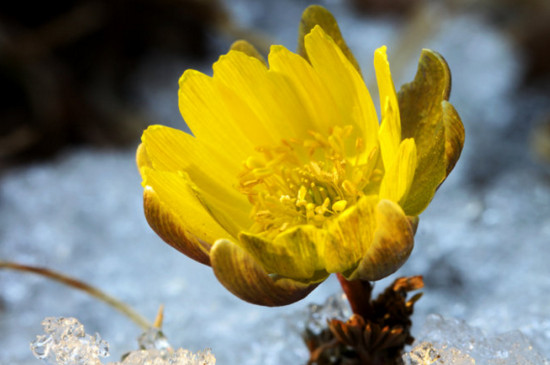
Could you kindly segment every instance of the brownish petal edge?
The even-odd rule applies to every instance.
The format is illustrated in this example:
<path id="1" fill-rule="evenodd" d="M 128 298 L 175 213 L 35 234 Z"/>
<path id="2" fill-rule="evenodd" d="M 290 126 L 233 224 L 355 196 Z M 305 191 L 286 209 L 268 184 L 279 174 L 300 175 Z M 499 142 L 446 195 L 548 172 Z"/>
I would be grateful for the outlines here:
<path id="1" fill-rule="evenodd" d="M 445 127 L 445 149 L 446 165 L 446 176 L 448 176 L 456 164 L 461 154 L 465 139 L 465 131 L 464 126 L 458 114 L 452 104 L 446 101 L 442 101 L 443 113 L 443 123 Z"/>
<path id="2" fill-rule="evenodd" d="M 213 271 L 217 278 L 224 287 L 236 296 L 243 300 L 253 304 L 272 307 L 275 306 L 282 306 L 294 303 L 306 297 L 318 284 L 305 284 L 291 279 L 283 278 L 275 279 L 271 278 L 255 260 L 243 249 L 236 244 L 228 240 L 217 240 L 210 253 Z"/>
<path id="3" fill-rule="evenodd" d="M 386 200 L 381 200 L 377 207 L 377 227 L 373 241 L 367 252 L 355 271 L 346 279 L 351 280 L 359 279 L 362 280 L 374 281 L 379 280 L 397 271 L 407 260 L 414 246 L 414 220 L 412 223 L 409 218 L 405 216 L 402 210 L 396 203 Z"/>
<path id="4" fill-rule="evenodd" d="M 414 138 L 418 145 L 419 133 L 425 132 L 425 128 L 435 128 L 435 124 L 439 124 L 441 116 L 442 100 L 449 100 L 451 88 L 451 75 L 449 67 L 444 58 L 435 51 L 424 49 L 421 54 L 418 64 L 418 68 L 414 79 L 412 82 L 404 84 L 398 92 L 398 97 L 402 126 L 402 139 Z M 430 133 L 426 133 L 428 141 L 431 135 Z"/>
<path id="5" fill-rule="evenodd" d="M 160 201 L 155 191 L 151 189 L 145 189 L 143 196 L 144 210 L 147 221 L 156 234 L 162 238 L 167 243 L 182 253 L 194 260 L 206 265 L 210 265 L 210 258 L 208 253 L 211 245 L 199 239 L 191 234 L 178 222 L 178 218 Z"/>
<path id="6" fill-rule="evenodd" d="M 242 52 L 246 54 L 251 57 L 253 57 L 259 60 L 267 66 L 267 63 L 265 59 L 261 53 L 249 42 L 245 40 L 237 40 L 230 46 L 230 50 L 233 50 Z"/>
<path id="7" fill-rule="evenodd" d="M 318 24 L 335 42 L 355 68 L 361 73 L 359 64 L 351 51 L 347 45 L 342 35 L 337 22 L 333 15 L 325 8 L 319 5 L 310 5 L 303 12 L 299 27 L 298 38 L 298 53 L 304 58 L 309 61 L 309 59 L 305 47 L 304 37 Z"/>
<path id="8" fill-rule="evenodd" d="M 407 218 L 410 224 L 414 235 L 416 234 L 420 219 L 419 216 L 407 216 Z"/>

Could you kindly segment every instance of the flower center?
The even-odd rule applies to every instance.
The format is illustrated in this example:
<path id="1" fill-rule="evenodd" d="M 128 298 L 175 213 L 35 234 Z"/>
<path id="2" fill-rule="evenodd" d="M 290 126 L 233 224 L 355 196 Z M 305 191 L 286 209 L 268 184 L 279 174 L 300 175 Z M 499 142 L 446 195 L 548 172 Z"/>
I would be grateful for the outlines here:
<path id="1" fill-rule="evenodd" d="M 366 151 L 363 140 L 354 130 L 352 126 L 341 127 L 337 126 L 330 131 L 328 137 L 316 132 L 309 131 L 310 138 L 283 140 L 278 147 L 257 147 L 258 153 L 250 157 L 245 161 L 243 169 L 239 176 L 239 190 L 246 195 L 253 206 L 251 213 L 254 223 L 250 230 L 254 233 L 262 233 L 275 235 L 294 225 L 311 224 L 321 227 L 325 221 L 351 207 L 363 195 L 377 191 L 382 175 L 377 146 Z"/>

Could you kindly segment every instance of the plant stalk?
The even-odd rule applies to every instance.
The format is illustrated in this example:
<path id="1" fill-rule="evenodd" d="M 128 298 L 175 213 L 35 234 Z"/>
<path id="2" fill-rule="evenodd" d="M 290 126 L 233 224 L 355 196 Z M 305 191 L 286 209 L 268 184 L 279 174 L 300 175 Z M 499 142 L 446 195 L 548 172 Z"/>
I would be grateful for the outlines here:
<path id="1" fill-rule="evenodd" d="M 113 297 L 94 287 L 81 281 L 60 273 L 51 270 L 46 268 L 38 267 L 0 260 L 0 269 L 8 269 L 36 274 L 79 290 L 83 291 L 97 299 L 104 302 L 124 315 L 132 321 L 143 330 L 147 330 L 154 326 L 148 320 L 122 301 Z"/>

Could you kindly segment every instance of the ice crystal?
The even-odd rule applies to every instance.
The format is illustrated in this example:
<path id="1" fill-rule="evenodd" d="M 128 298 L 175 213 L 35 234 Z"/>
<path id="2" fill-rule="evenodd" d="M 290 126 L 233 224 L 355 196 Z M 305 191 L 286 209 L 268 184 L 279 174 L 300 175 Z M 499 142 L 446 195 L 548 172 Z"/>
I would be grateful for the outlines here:
<path id="1" fill-rule="evenodd" d="M 53 317 L 46 317 L 42 323 L 43 327 L 46 334 L 37 336 L 36 340 L 30 344 L 31 350 L 36 358 L 40 359 L 50 365 L 97 365 L 101 364 L 100 357 L 104 357 L 108 356 L 108 343 L 100 338 L 99 333 L 92 336 L 85 333 L 83 325 L 78 322 L 75 318 Z"/>
<path id="2" fill-rule="evenodd" d="M 171 347 L 167 339 L 164 335 L 160 329 L 153 327 L 141 334 L 138 338 L 138 342 L 140 349 L 145 350 L 154 349 L 161 350 L 165 350 Z"/>
<path id="3" fill-rule="evenodd" d="M 93 336 L 85 333 L 83 325 L 75 318 L 61 318 L 48 317 L 42 323 L 46 334 L 37 336 L 36 340 L 31 343 L 31 349 L 35 357 L 50 365 L 102 365 L 100 358 L 108 356 L 108 343 L 100 338 L 97 333 Z M 142 334 L 138 340 L 141 349 L 127 354 L 121 362 L 110 362 L 106 365 L 215 365 L 216 359 L 209 349 L 195 353 L 184 349 L 172 350 L 166 338 L 159 329 L 152 328 Z"/>
<path id="4" fill-rule="evenodd" d="M 527 338 L 519 331 L 513 331 L 493 336 L 485 335 L 480 329 L 470 326 L 463 321 L 457 319 L 447 318 L 437 315 L 429 315 L 424 326 L 410 352 L 403 356 L 404 364 L 409 365 L 437 365 L 441 364 L 450 365 L 544 365 L 550 364 L 533 346 Z"/>
<path id="5" fill-rule="evenodd" d="M 322 304 L 310 304 L 308 307 L 308 318 L 306 322 L 306 330 L 310 331 L 314 334 L 318 334 L 323 330 L 327 328 L 327 321 L 333 319 L 345 321 L 353 314 L 347 300 L 345 294 L 341 293 L 332 295 Z"/>
<path id="6" fill-rule="evenodd" d="M 216 361 L 214 356 L 209 349 L 196 353 L 180 348 L 179 350 L 173 351 L 153 349 L 133 351 L 126 356 L 122 362 L 112 363 L 106 365 L 191 365 L 214 365 Z"/>

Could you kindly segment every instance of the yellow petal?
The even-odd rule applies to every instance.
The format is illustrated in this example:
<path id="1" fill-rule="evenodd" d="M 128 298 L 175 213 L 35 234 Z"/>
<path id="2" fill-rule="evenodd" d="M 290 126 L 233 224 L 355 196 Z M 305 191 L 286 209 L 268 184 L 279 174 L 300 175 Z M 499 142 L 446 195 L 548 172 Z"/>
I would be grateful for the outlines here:
<path id="1" fill-rule="evenodd" d="M 241 162 L 229 158 L 218 150 L 202 143 L 202 141 L 180 130 L 159 125 L 154 125 L 147 128 L 142 135 L 142 143 L 138 151 L 138 160 L 145 160 L 141 164 L 151 166 L 157 170 L 174 171 L 186 170 L 191 176 L 195 175 L 195 171 L 201 171 L 201 175 L 208 175 L 214 177 L 220 181 L 226 182 L 228 186 L 233 186 L 237 184 L 237 174 L 242 168 Z"/>
<path id="2" fill-rule="evenodd" d="M 153 165 L 152 164 L 146 150 L 146 149 L 142 142 L 138 147 L 136 151 L 136 163 L 139 171 L 143 167 L 150 167 Z"/>
<path id="3" fill-rule="evenodd" d="M 380 99 L 380 105 L 382 112 L 385 110 L 385 106 L 388 102 L 394 110 L 398 107 L 396 91 L 392 80 L 389 63 L 387 59 L 386 46 L 382 46 L 375 51 L 374 58 L 374 64 L 376 75 Z M 399 133 L 401 128 L 399 122 Z"/>
<path id="4" fill-rule="evenodd" d="M 378 143 L 378 118 L 370 95 L 360 75 L 335 43 L 320 27 L 316 26 L 305 38 L 305 46 L 310 62 L 324 84 L 329 88 L 339 113 L 339 120 L 341 124 L 355 126 L 362 133 L 365 144 L 365 151 L 371 151 Z"/>
<path id="5" fill-rule="evenodd" d="M 179 107 L 183 118 L 194 135 L 204 143 L 215 146 L 233 160 L 240 161 L 246 158 L 254 149 L 254 145 L 238 126 L 234 120 L 235 116 L 230 113 L 225 100 L 219 88 L 211 77 L 194 70 L 186 70 L 179 81 Z"/>
<path id="6" fill-rule="evenodd" d="M 358 279 L 372 281 L 379 280 L 391 274 L 401 267 L 407 260 L 414 246 L 414 233 L 410 222 L 399 205 L 389 200 L 381 200 L 376 207 L 376 230 L 372 241 L 368 246 L 364 256 L 356 270 L 345 278 L 352 280 Z"/>
<path id="7" fill-rule="evenodd" d="M 327 87 L 321 80 L 311 65 L 305 59 L 281 46 L 272 46 L 269 56 L 269 63 L 272 70 L 278 72 L 287 76 L 289 80 L 295 87 L 300 97 L 301 103 L 311 117 L 312 121 L 315 125 L 314 130 L 324 134 L 328 133 L 331 126 L 341 123 L 338 117 L 338 111 Z"/>
<path id="8" fill-rule="evenodd" d="M 258 235 L 250 234 L 245 232 L 241 233 L 239 237 L 242 247 L 255 258 L 255 259 L 268 273 L 277 275 L 310 283 L 324 280 L 328 275 L 324 269 L 324 264 L 323 253 L 319 252 L 324 246 L 324 242 L 326 239 L 326 232 L 311 225 L 304 225 L 294 227 L 280 234 L 272 241 L 263 238 Z"/>
<path id="9" fill-rule="evenodd" d="M 360 67 L 353 54 L 347 45 L 341 34 L 337 21 L 329 11 L 323 7 L 318 5 L 311 5 L 303 11 L 299 29 L 298 44 L 298 53 L 306 59 L 308 59 L 308 53 L 306 50 L 304 39 L 316 25 L 319 25 L 335 42 L 352 65 L 360 72 Z"/>
<path id="10" fill-rule="evenodd" d="M 238 236 L 239 232 L 250 227 L 253 222 L 250 216 L 251 206 L 246 197 L 235 189 L 227 185 L 222 181 L 216 180 L 215 176 L 200 175 L 196 174 L 192 177 L 185 172 L 181 172 L 180 176 L 191 188 L 202 205 L 217 222 L 222 227 L 234 237 Z"/>
<path id="11" fill-rule="evenodd" d="M 344 211 L 327 226 L 329 233 L 329 238 L 326 243 L 324 251 L 326 266 L 326 270 L 330 273 L 343 273 L 355 268 L 358 263 L 363 257 L 373 238 L 374 232 L 376 228 L 375 211 L 378 201 L 378 196 L 364 196 L 352 207 Z"/>
<path id="12" fill-rule="evenodd" d="M 307 131 L 311 129 L 313 125 L 311 119 L 302 105 L 299 93 L 286 75 L 269 70 L 259 61 L 255 57 L 250 57 L 241 52 L 230 51 L 227 55 L 221 56 L 219 61 L 214 64 L 214 79 L 232 91 L 243 100 L 256 117 L 253 121 L 241 114 L 233 114 L 238 116 L 236 122 L 242 130 L 263 128 L 265 134 L 262 138 L 270 137 L 272 145 L 279 143 L 281 139 L 305 136 Z M 227 103 L 230 108 L 234 103 Z"/>
<path id="13" fill-rule="evenodd" d="M 177 180 L 193 188 L 196 196 L 200 197 L 202 204 L 209 209 L 210 214 L 227 230 L 235 236 L 241 230 L 249 227 L 252 223 L 249 216 L 251 207 L 246 197 L 235 189 L 237 182 L 237 173 L 241 169 L 239 161 L 230 160 L 212 148 L 203 144 L 197 139 L 184 132 L 167 127 L 159 126 L 152 126 L 145 131 L 142 138 L 143 145 L 154 169 L 160 171 L 173 171 L 179 176 Z"/>
<path id="14" fill-rule="evenodd" d="M 401 142 L 395 159 L 387 169 L 381 182 L 379 195 L 381 199 L 387 199 L 400 204 L 407 198 L 411 187 L 417 166 L 417 153 L 414 139 L 409 138 Z"/>
<path id="15" fill-rule="evenodd" d="M 153 229 L 161 238 L 172 246 L 188 256 L 202 263 L 209 264 L 208 250 L 216 239 L 230 236 L 211 216 L 204 208 L 191 189 L 179 175 L 169 172 L 156 171 L 145 166 L 142 170 L 144 178 L 144 211 L 148 222 Z"/>
<path id="16" fill-rule="evenodd" d="M 378 87 L 379 88 L 380 104 L 382 115 L 382 121 L 379 133 L 381 152 L 385 168 L 388 168 L 391 162 L 395 159 L 401 140 L 401 126 L 399 110 L 399 106 L 397 101 L 397 97 L 391 75 L 386 53 L 386 47 L 384 46 L 375 51 L 374 62 Z"/>
<path id="17" fill-rule="evenodd" d="M 307 296 L 318 284 L 305 284 L 291 279 L 283 278 L 274 279 L 242 248 L 228 240 L 219 240 L 215 244 L 211 251 L 211 258 L 213 270 L 219 281 L 231 292 L 238 297 L 250 303 L 267 306 L 279 306 L 291 304 Z"/>
<path id="18" fill-rule="evenodd" d="M 267 64 L 264 58 L 260 53 L 252 44 L 245 40 L 237 40 L 231 45 L 230 50 L 233 50 L 242 52 L 251 57 L 253 57 L 259 60 L 265 65 L 267 65 Z"/>
<path id="19" fill-rule="evenodd" d="M 388 169 L 395 159 L 396 159 L 401 141 L 401 134 L 399 118 L 399 111 L 396 109 L 397 105 L 393 106 L 387 99 L 384 110 L 382 122 L 379 131 L 379 141 L 383 164 L 385 169 Z"/>

